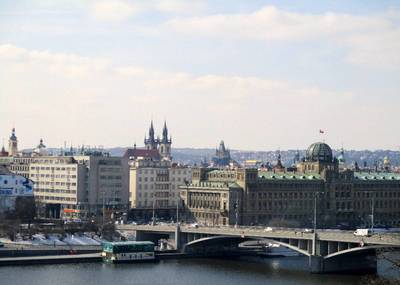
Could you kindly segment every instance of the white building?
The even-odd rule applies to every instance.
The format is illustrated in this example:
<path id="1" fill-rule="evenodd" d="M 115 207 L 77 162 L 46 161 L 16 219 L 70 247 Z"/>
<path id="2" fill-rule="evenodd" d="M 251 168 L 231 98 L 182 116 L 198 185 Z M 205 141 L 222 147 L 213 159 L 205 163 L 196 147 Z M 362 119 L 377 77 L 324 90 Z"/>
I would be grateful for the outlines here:
<path id="1" fill-rule="evenodd" d="M 94 215 L 101 215 L 103 210 L 126 209 L 129 201 L 128 194 L 128 164 L 126 159 L 119 157 L 111 157 L 100 153 L 94 154 L 87 154 L 62 156 L 45 156 L 35 157 L 31 160 L 29 170 L 29 176 L 34 182 L 34 196 L 39 205 L 43 205 L 42 215 L 49 217 L 56 218 L 87 217 Z"/>
<path id="2" fill-rule="evenodd" d="M 14 174 L 10 172 L 4 167 L 0 166 L 0 213 L 3 212 L 13 210 L 15 209 L 15 202 L 18 197 L 33 197 L 33 186 L 32 181 L 22 176 Z"/>
<path id="3" fill-rule="evenodd" d="M 152 214 L 153 208 L 158 214 L 156 215 L 166 217 L 175 215 L 176 208 L 179 204 L 180 199 L 179 192 L 179 186 L 183 185 L 191 181 L 191 168 L 184 166 L 177 165 L 168 159 L 162 159 L 158 151 L 154 149 L 139 149 L 135 148 L 127 150 L 124 156 L 129 159 L 129 200 L 130 208 L 139 216 L 146 216 L 148 219 Z"/>
<path id="4" fill-rule="evenodd" d="M 179 166 L 168 161 L 155 161 L 142 159 L 140 160 L 132 161 L 130 164 L 130 182 L 129 186 L 130 204 L 130 208 L 150 208 L 165 209 L 176 208 L 177 204 L 179 201 L 179 194 L 178 187 L 190 181 L 191 177 L 191 169 L 187 167 Z"/>

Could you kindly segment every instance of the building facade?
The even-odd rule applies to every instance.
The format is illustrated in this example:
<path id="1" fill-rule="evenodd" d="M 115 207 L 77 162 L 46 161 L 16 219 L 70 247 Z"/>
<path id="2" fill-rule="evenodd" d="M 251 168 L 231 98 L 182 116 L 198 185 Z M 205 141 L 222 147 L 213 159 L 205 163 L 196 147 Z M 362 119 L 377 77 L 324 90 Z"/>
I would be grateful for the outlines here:
<path id="1" fill-rule="evenodd" d="M 104 209 L 127 209 L 129 200 L 128 195 L 128 163 L 124 158 L 118 157 L 112 157 L 100 154 L 90 155 L 60 156 L 48 156 L 34 157 L 29 164 L 29 176 L 34 183 L 34 195 L 43 216 L 54 218 L 69 218 L 74 217 L 85 218 L 93 216 L 103 215 Z"/>
<path id="2" fill-rule="evenodd" d="M 152 208 L 153 206 L 157 208 L 176 208 L 179 198 L 179 186 L 188 182 L 191 178 L 191 169 L 187 167 L 181 166 L 174 164 L 169 161 L 138 160 L 130 163 L 130 188 L 131 208 Z"/>
<path id="3" fill-rule="evenodd" d="M 316 225 L 330 227 L 342 224 L 354 226 L 370 226 L 372 221 L 371 214 L 375 224 L 400 226 L 400 177 L 399 173 L 383 172 L 360 172 L 349 169 L 339 169 L 339 161 L 333 157 L 331 148 L 326 143 L 317 143 L 310 146 L 306 153 L 306 157 L 299 163 L 294 172 L 279 168 L 271 170 L 245 169 L 240 168 L 229 170 L 197 168 L 193 170 L 192 184 L 185 186 L 181 186 L 181 197 L 184 203 L 187 216 L 194 217 L 201 222 L 205 222 L 216 212 L 206 203 L 195 202 L 194 197 L 205 199 L 209 199 L 209 194 L 213 194 L 214 200 L 218 205 L 222 205 L 224 196 L 215 194 L 224 194 L 227 198 L 231 192 L 231 185 L 235 190 L 237 184 L 241 190 L 240 199 L 237 203 L 239 223 L 247 225 L 255 224 L 289 226 L 313 226 L 315 210 L 318 218 Z M 234 224 L 237 220 L 225 219 L 225 224 Z M 237 210 L 228 207 L 228 211 Z M 229 213 L 226 217 L 233 217 Z"/>
<path id="4" fill-rule="evenodd" d="M 168 130 L 165 122 L 164 125 L 162 139 L 154 137 L 153 121 L 151 123 L 148 137 L 144 139 L 145 148 L 136 148 L 136 145 L 132 148 L 126 150 L 124 157 L 129 160 L 129 204 L 133 218 L 149 220 L 153 214 L 157 216 L 171 217 L 175 215 L 177 206 L 179 206 L 179 186 L 188 183 L 191 179 L 191 169 L 187 167 L 176 164 L 171 161 L 171 138 L 168 138 Z"/>

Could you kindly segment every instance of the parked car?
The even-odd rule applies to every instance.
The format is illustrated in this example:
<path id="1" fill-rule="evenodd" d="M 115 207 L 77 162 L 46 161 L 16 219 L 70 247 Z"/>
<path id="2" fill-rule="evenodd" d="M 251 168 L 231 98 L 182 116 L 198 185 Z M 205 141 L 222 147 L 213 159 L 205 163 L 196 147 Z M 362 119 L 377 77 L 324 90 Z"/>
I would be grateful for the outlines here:
<path id="1" fill-rule="evenodd" d="M 312 229 L 306 228 L 302 230 L 302 232 L 307 233 L 312 233 L 315 231 Z"/>

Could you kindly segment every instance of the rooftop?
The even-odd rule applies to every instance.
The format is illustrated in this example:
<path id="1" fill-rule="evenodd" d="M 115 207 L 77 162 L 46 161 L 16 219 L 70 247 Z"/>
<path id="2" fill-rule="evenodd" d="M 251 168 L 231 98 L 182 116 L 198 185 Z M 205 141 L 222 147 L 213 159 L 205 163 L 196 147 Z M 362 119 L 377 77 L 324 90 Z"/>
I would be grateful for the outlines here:
<path id="1" fill-rule="evenodd" d="M 130 148 L 126 150 L 123 156 L 125 158 L 135 158 L 140 157 L 149 158 L 160 159 L 160 155 L 157 149 L 144 149 L 134 148 Z"/>
<path id="2" fill-rule="evenodd" d="M 236 183 L 232 182 L 220 182 L 206 181 L 202 182 L 204 181 L 197 183 L 192 183 L 186 186 L 190 187 L 213 188 L 241 188 L 241 186 Z"/>
<path id="3" fill-rule="evenodd" d="M 382 172 L 355 172 L 354 175 L 355 179 L 360 180 L 365 180 L 363 181 L 372 180 L 381 180 L 379 181 L 386 180 L 400 180 L 400 174 L 398 173 L 394 173 L 388 172 L 390 173 Z"/>

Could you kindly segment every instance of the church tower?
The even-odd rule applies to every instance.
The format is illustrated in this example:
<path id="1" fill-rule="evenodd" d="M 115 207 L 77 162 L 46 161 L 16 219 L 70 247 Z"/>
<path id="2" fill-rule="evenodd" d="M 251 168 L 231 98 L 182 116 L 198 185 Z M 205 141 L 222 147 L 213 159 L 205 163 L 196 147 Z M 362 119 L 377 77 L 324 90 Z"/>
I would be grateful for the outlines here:
<path id="1" fill-rule="evenodd" d="M 15 128 L 13 128 L 12 131 L 12 133 L 9 139 L 9 148 L 8 155 L 11 156 L 16 156 L 18 152 L 18 142 L 17 138 L 15 134 Z"/>
<path id="2" fill-rule="evenodd" d="M 160 143 L 160 145 L 159 152 L 162 158 L 167 159 L 171 159 L 171 151 L 172 137 L 168 138 L 168 129 L 166 123 L 166 121 L 164 121 L 164 125 L 162 134 L 162 138 L 159 143 Z"/>
<path id="3" fill-rule="evenodd" d="M 153 125 L 153 121 L 151 121 L 151 124 L 149 130 L 149 136 L 147 139 L 145 135 L 144 143 L 146 148 L 146 149 L 150 150 L 157 149 L 158 142 L 159 141 L 155 139 L 154 129 Z"/>

